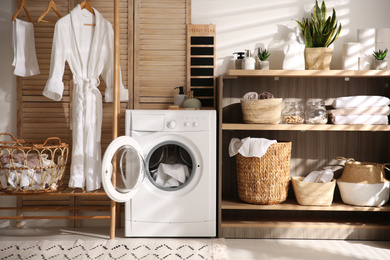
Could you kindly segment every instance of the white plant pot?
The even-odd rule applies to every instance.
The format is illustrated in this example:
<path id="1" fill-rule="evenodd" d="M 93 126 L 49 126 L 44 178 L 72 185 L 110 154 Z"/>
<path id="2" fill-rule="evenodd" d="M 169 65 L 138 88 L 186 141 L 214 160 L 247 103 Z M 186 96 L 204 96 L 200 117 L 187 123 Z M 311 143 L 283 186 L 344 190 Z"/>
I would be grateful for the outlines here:
<path id="1" fill-rule="evenodd" d="M 337 181 L 337 184 L 339 188 L 342 200 L 346 204 L 358 206 L 380 206 L 386 204 L 389 199 L 389 194 L 390 182 L 388 181 L 381 183 L 372 184 L 356 183 L 352 183 Z"/>
<path id="2" fill-rule="evenodd" d="M 375 60 L 375 69 L 378 70 L 387 70 L 388 64 L 387 60 Z"/>
<path id="3" fill-rule="evenodd" d="M 260 69 L 263 70 L 269 70 L 269 61 L 260 61 Z"/>

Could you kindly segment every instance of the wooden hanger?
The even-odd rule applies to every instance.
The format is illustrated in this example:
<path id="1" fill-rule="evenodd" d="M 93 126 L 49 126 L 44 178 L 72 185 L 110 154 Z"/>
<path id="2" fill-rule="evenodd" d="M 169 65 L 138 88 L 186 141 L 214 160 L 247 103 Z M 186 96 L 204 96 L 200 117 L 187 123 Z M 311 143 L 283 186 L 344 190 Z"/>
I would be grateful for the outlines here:
<path id="1" fill-rule="evenodd" d="M 16 11 L 12 18 L 13 21 L 15 21 L 18 15 L 21 11 L 23 9 L 24 9 L 27 16 L 31 23 L 33 23 L 33 21 L 29 13 L 28 12 L 26 5 L 25 0 L 21 0 L 20 3 L 18 10 Z"/>
<path id="2" fill-rule="evenodd" d="M 94 11 L 90 3 L 86 2 L 88 1 L 84 1 L 80 3 L 81 10 L 82 9 L 86 9 L 94 15 L 95 15 Z M 95 24 L 83 24 L 86 26 L 95 26 Z"/>
<path id="3" fill-rule="evenodd" d="M 56 13 L 59 18 L 63 17 L 62 16 L 57 9 L 55 2 L 52 0 L 48 3 L 48 5 L 46 11 L 38 18 L 38 22 L 42 22 L 55 24 L 55 22 L 51 21 L 43 20 L 43 19 L 48 13 L 51 9 Z"/>
<path id="4" fill-rule="evenodd" d="M 84 1 L 80 3 L 81 10 L 82 9 L 86 9 L 92 13 L 93 15 L 95 14 L 93 9 L 91 5 L 91 4 L 86 1 Z"/>

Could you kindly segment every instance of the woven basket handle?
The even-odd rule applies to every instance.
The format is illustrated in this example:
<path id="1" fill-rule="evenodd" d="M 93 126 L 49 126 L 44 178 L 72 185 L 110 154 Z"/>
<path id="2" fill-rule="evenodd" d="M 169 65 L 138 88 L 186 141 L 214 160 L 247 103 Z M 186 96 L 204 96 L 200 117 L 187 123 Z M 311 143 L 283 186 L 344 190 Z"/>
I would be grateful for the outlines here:
<path id="1" fill-rule="evenodd" d="M 345 160 L 347 162 L 353 162 L 356 161 L 352 158 L 347 158 L 340 156 L 336 156 L 335 159 L 338 160 Z"/>
<path id="2" fill-rule="evenodd" d="M 385 163 L 383 164 L 382 164 L 385 169 L 389 171 L 390 171 L 390 170 L 387 166 L 386 168 L 386 165 L 390 165 L 390 163 Z"/>
<path id="3" fill-rule="evenodd" d="M 8 135 L 9 136 L 17 143 L 24 143 L 25 142 L 24 139 L 16 139 L 12 134 L 8 133 L 0 133 L 0 136 L 4 135 Z"/>
<path id="4" fill-rule="evenodd" d="M 47 138 L 43 144 L 35 144 L 34 147 L 38 149 L 41 149 L 45 147 L 49 146 L 51 145 L 47 145 L 48 142 L 52 140 L 54 140 L 58 141 L 59 147 L 60 146 L 65 146 L 66 144 L 61 142 L 61 139 L 57 137 L 51 137 Z M 57 146 L 58 146 L 58 145 L 54 145 Z"/>

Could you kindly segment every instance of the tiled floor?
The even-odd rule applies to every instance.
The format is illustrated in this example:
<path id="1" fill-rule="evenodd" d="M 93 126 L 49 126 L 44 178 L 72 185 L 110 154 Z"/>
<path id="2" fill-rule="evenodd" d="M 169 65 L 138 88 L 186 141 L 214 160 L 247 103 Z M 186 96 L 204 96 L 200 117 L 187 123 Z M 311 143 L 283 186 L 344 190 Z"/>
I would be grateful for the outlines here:
<path id="1" fill-rule="evenodd" d="M 227 251 L 229 260 L 299 260 L 330 260 L 390 260 L 390 241 L 355 241 L 333 240 L 298 240 L 276 239 L 226 239 Z M 41 229 L 37 228 L 26 228 L 22 229 L 6 228 L 0 229 L 0 244 L 2 240 L 44 240 L 107 239 L 109 238 L 109 232 L 108 228 L 84 228 L 80 229 L 60 228 Z M 122 230 L 118 230 L 116 234 L 116 239 L 128 239 L 123 236 Z"/>

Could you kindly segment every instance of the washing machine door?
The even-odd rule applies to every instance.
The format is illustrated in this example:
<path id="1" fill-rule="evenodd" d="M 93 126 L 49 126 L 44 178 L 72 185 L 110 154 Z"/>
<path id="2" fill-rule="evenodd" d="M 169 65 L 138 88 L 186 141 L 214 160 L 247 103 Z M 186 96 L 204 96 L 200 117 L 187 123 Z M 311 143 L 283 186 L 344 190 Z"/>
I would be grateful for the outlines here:
<path id="1" fill-rule="evenodd" d="M 145 175 L 145 161 L 142 155 L 139 143 L 134 139 L 128 136 L 121 136 L 110 143 L 103 157 L 102 166 L 102 182 L 106 193 L 111 199 L 117 202 L 125 202 L 130 200 L 137 192 L 141 185 Z M 112 178 L 115 169 L 116 175 L 116 179 Z M 116 183 L 114 184 L 114 179 Z"/>

